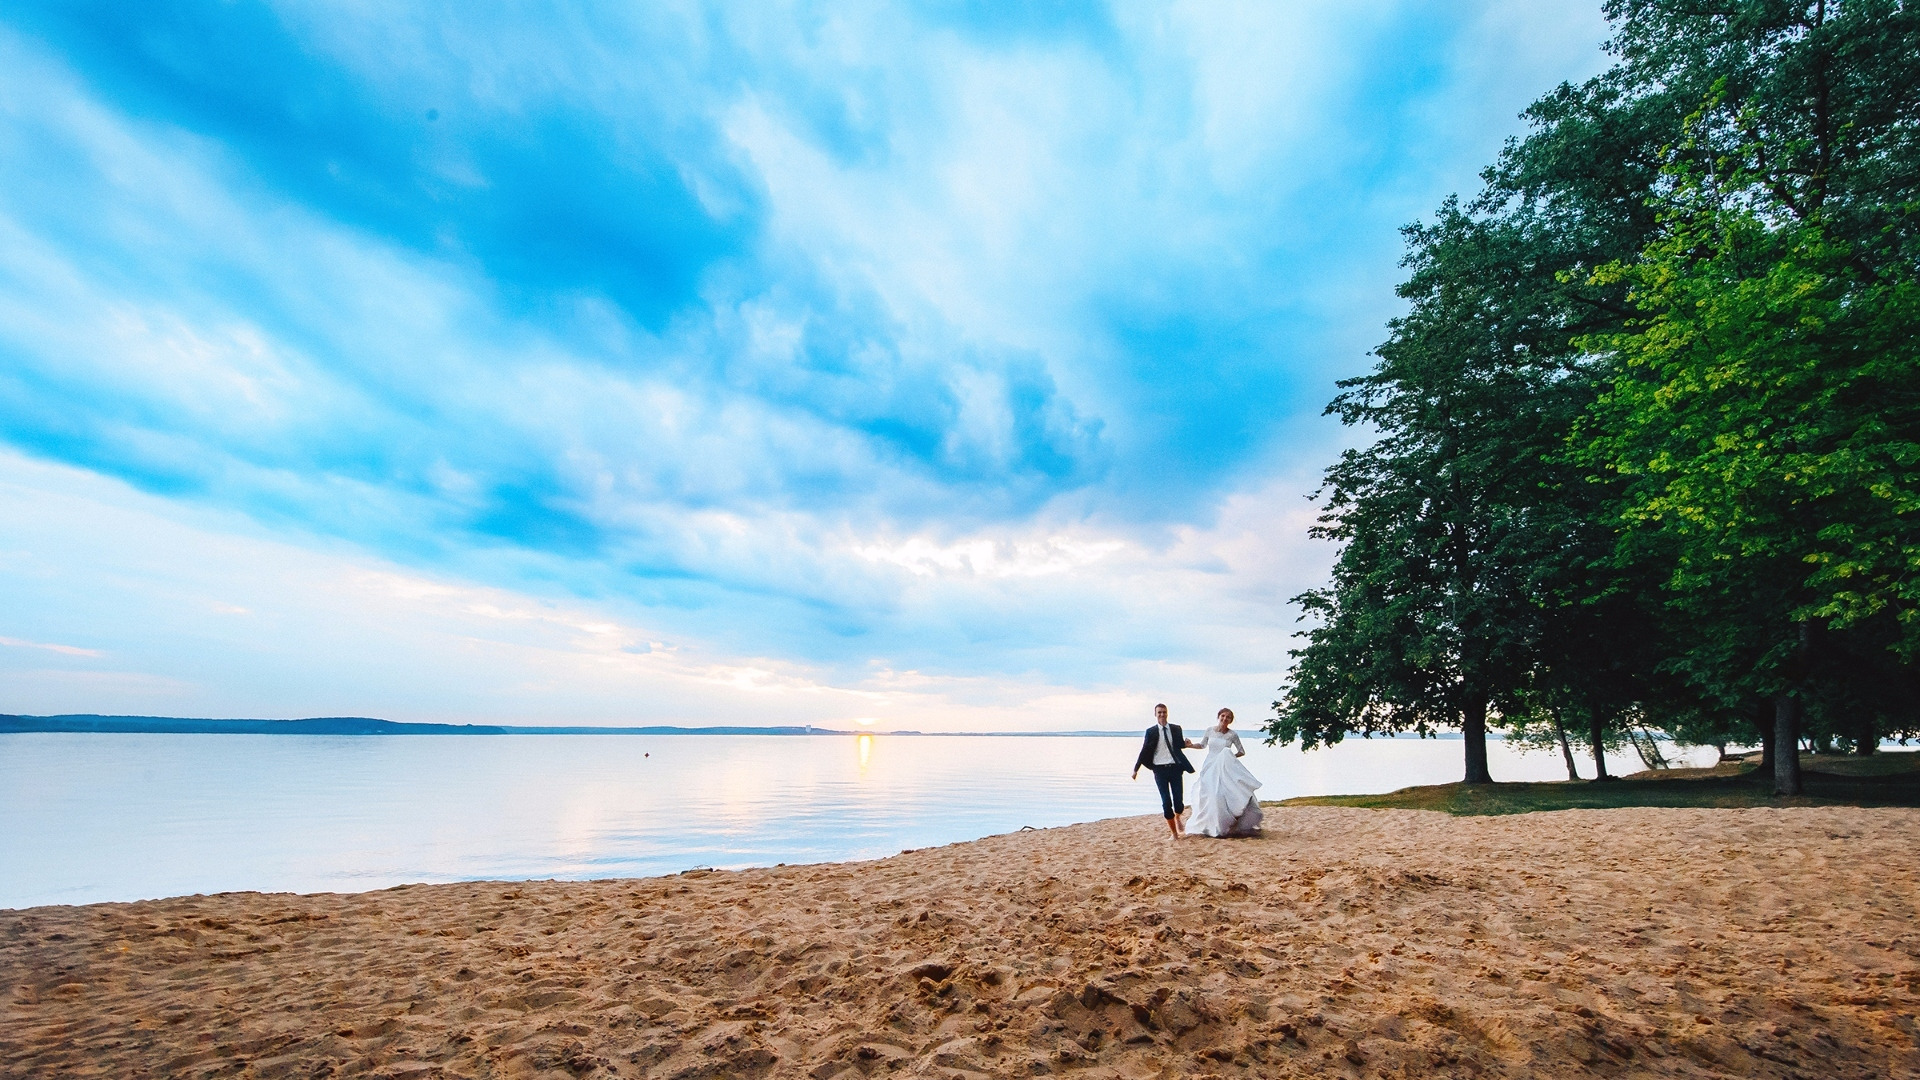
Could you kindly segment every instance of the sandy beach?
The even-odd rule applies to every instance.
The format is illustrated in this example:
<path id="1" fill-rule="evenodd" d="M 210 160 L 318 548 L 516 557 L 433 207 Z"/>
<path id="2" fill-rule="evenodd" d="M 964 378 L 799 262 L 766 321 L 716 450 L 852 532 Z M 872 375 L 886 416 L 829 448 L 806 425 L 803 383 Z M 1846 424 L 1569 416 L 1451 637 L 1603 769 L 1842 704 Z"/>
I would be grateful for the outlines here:
<path id="1" fill-rule="evenodd" d="M 1907 809 L 1601 810 L 1486 818 L 1315 807 L 1271 810 L 1264 839 L 1167 843 L 1150 817 L 1001 836 L 874 861 L 582 883 L 483 883 L 408 887 L 361 895 L 237 894 L 0 912 L 0 1069 L 7 1077 L 525 1077 L 1206 1076 L 1461 1076 L 1920 1077 L 1919 811 Z"/>

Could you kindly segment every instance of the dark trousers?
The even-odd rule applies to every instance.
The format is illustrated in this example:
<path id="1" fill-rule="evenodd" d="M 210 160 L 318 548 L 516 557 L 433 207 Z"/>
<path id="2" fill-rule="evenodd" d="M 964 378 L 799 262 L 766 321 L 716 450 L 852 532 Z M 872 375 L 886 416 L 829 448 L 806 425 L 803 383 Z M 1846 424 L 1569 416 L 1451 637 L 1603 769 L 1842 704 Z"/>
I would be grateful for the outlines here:
<path id="1" fill-rule="evenodd" d="M 1163 816 L 1168 819 L 1172 819 L 1185 809 L 1183 794 L 1184 771 L 1179 764 L 1157 765 L 1151 766 L 1155 781 L 1163 806 Z"/>

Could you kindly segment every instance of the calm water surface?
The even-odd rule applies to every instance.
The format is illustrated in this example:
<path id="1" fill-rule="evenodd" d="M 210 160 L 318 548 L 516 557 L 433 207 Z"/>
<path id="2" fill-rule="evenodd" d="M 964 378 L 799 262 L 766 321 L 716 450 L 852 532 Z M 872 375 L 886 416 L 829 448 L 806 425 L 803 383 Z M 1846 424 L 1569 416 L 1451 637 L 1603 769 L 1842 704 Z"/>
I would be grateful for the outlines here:
<path id="1" fill-rule="evenodd" d="M 309 737 L 305 736 L 0 734 L 0 907 L 116 901 L 228 890 L 357 891 L 413 882 L 539 878 L 581 879 L 664 874 L 699 866 L 734 867 L 867 858 L 1015 830 L 1158 812 L 1150 776 L 1127 780 L 1137 741 L 1087 737 L 687 736 Z M 1248 764 L 1265 783 L 1262 798 L 1381 791 L 1459 779 L 1462 749 L 1459 740 L 1359 740 L 1309 754 L 1249 741 Z M 1496 741 L 1489 747 L 1496 780 L 1565 779 L 1559 754 L 1517 754 Z"/>

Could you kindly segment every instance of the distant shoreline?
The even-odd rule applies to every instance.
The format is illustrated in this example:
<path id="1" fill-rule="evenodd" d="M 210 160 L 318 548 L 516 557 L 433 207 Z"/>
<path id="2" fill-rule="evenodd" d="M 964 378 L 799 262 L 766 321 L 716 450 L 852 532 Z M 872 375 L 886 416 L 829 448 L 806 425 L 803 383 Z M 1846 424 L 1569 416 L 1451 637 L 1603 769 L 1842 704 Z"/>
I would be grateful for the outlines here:
<path id="1" fill-rule="evenodd" d="M 70 714 L 43 716 L 0 714 L 0 735 L 22 733 L 276 735 L 334 736 L 671 735 L 739 735 L 818 736 L 880 735 L 892 737 L 1050 737 L 1138 738 L 1143 729 L 1107 730 L 955 732 L 904 730 L 875 731 L 806 725 L 749 726 L 743 725 L 695 726 L 663 725 L 635 726 L 552 726 L 453 724 L 400 722 L 367 717 L 323 717 L 292 719 L 232 719 Z M 1428 739 L 1459 740 L 1458 732 L 1432 734 Z M 1500 739 L 1499 733 L 1489 733 L 1489 739 Z M 1396 738 L 1417 738 L 1406 734 Z"/>
<path id="2" fill-rule="evenodd" d="M 946 732 L 848 730 L 812 725 L 749 726 L 741 725 L 697 726 L 658 725 L 640 726 L 554 726 L 451 724 L 398 722 L 366 717 L 324 717 L 293 719 L 230 719 L 74 714 L 39 716 L 0 714 L 0 734 L 25 733 L 284 735 L 331 736 L 670 735 L 736 735 L 817 736 L 884 735 L 892 736 L 1137 737 L 1138 731 Z"/>

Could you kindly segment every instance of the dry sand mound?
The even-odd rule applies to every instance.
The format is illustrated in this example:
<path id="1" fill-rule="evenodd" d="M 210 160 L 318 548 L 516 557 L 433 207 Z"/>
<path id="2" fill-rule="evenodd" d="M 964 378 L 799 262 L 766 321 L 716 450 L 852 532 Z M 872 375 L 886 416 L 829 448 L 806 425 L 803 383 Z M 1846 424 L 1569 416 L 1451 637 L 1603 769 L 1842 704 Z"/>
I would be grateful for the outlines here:
<path id="1" fill-rule="evenodd" d="M 418 886 L 361 895 L 221 895 L 122 905 L 0 911 L 0 1072 L 8 1076 L 512 1077 L 933 1076 L 1678 1076 L 1920 1077 L 1920 937 L 1915 842 L 1920 813 L 1911 809 L 1605 810 L 1462 820 L 1424 812 L 1302 808 L 1271 811 L 1266 839 L 1167 843 L 1150 817 L 1009 835 L 872 862 L 603 882 Z"/>

